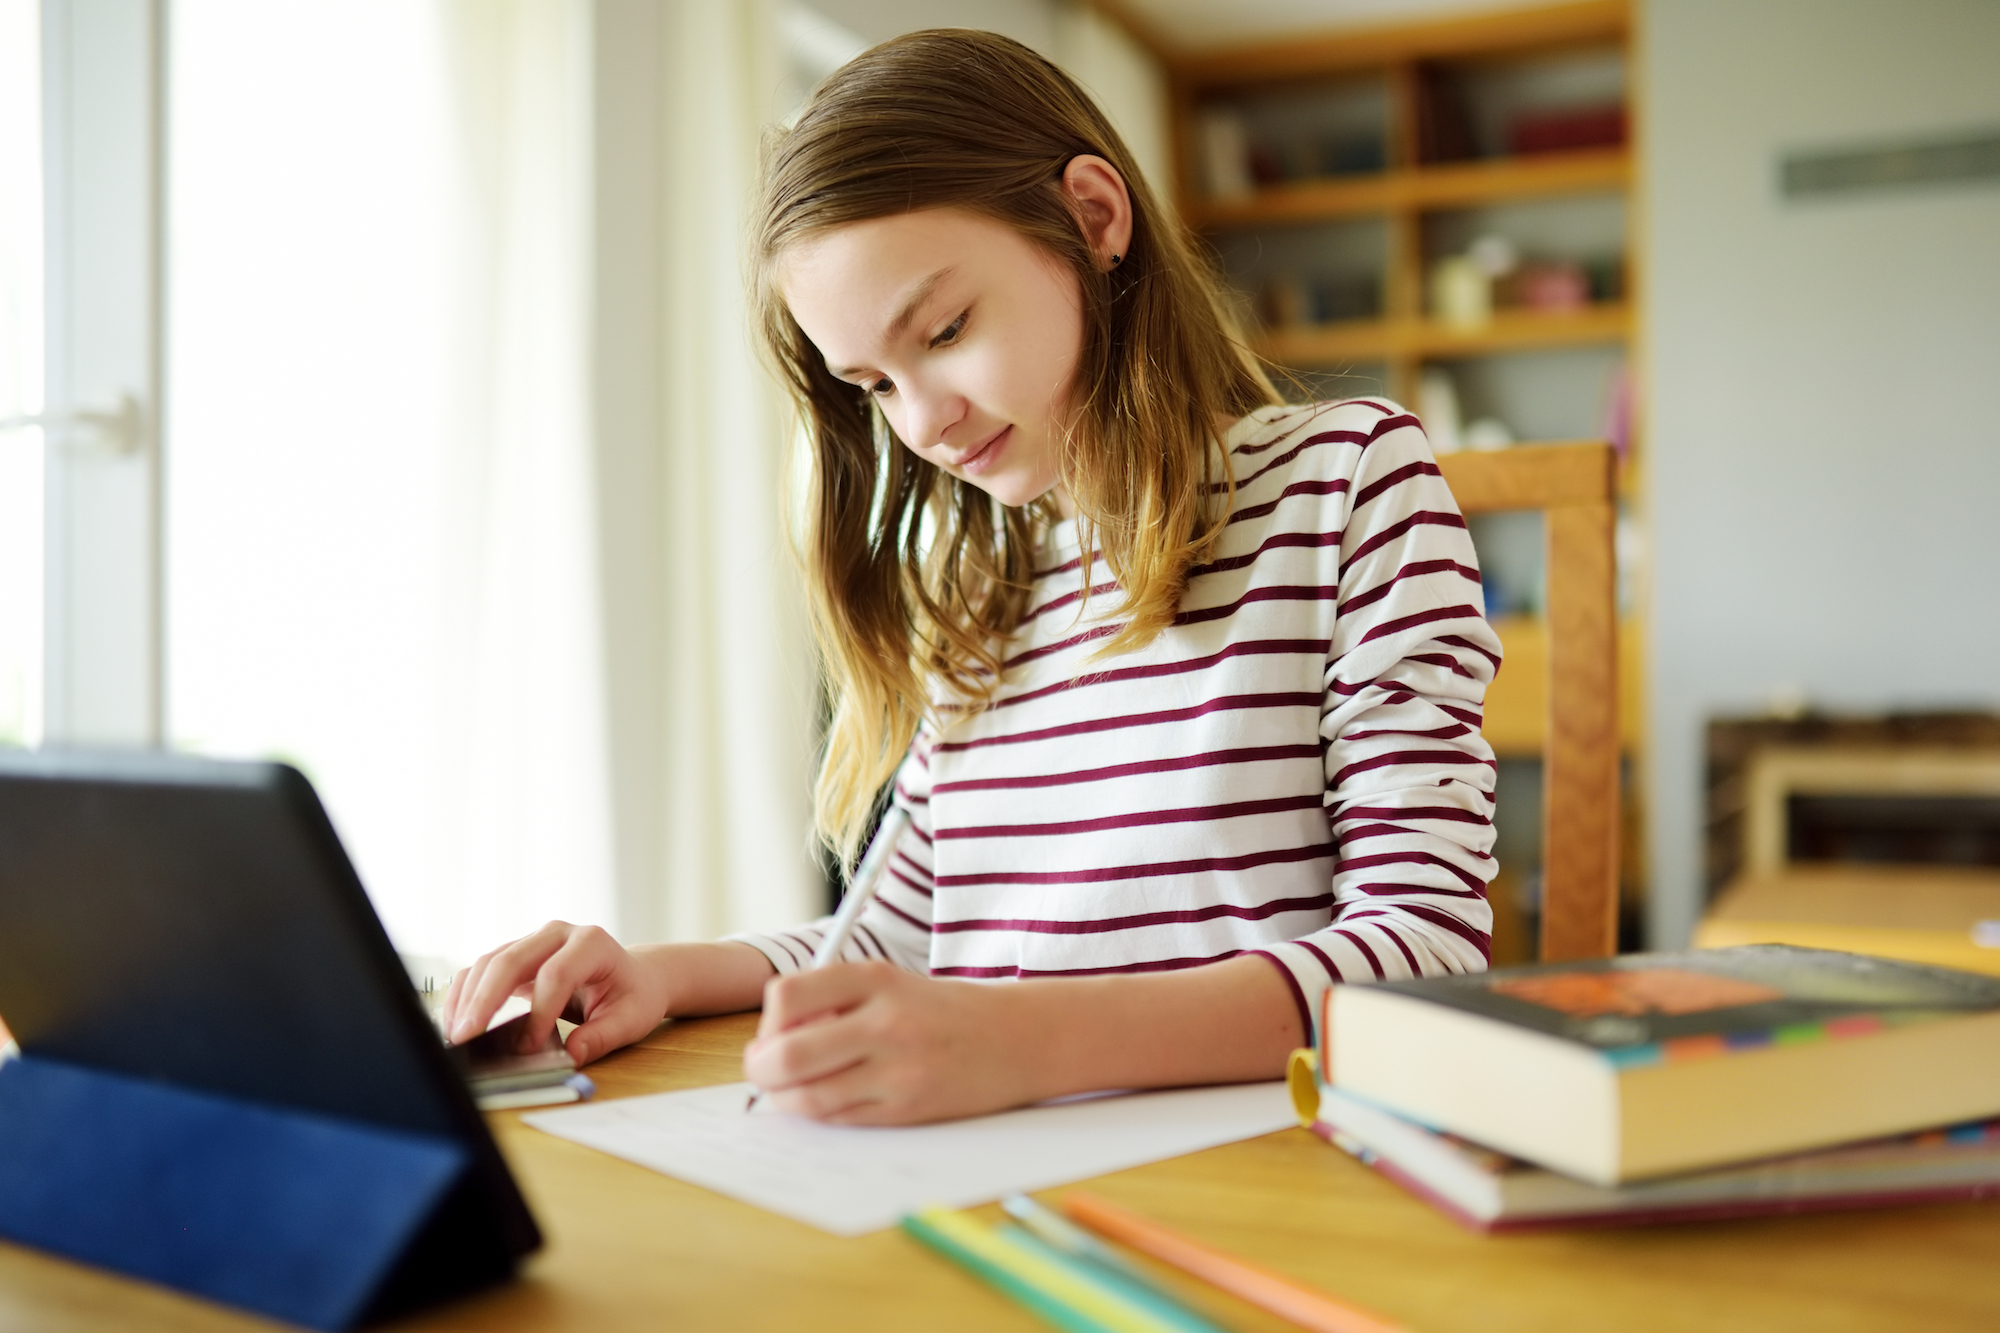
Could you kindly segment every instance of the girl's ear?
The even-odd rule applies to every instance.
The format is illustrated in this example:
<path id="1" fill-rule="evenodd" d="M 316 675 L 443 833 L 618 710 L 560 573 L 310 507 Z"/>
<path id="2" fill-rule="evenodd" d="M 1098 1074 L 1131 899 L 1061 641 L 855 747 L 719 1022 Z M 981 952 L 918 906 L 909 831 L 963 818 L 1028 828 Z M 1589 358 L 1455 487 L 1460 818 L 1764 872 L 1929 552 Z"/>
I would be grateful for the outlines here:
<path id="1" fill-rule="evenodd" d="M 1129 251 L 1134 223 L 1129 192 L 1119 171 L 1105 158 L 1086 154 L 1072 158 L 1063 171 L 1062 184 L 1077 212 L 1087 242 L 1101 272 L 1117 266 Z"/>

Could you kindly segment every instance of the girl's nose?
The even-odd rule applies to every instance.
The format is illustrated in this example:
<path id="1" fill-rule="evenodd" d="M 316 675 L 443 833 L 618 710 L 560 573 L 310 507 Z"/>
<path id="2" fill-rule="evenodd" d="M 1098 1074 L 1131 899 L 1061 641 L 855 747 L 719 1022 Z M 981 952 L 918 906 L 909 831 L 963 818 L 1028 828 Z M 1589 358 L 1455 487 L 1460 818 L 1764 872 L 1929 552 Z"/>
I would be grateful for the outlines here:
<path id="1" fill-rule="evenodd" d="M 905 420 L 907 430 L 906 443 L 928 453 L 943 448 L 946 453 L 951 452 L 952 444 L 946 443 L 950 430 L 966 416 L 966 401 L 960 396 L 941 393 L 925 393 L 911 392 L 907 400 L 909 407 Z"/>

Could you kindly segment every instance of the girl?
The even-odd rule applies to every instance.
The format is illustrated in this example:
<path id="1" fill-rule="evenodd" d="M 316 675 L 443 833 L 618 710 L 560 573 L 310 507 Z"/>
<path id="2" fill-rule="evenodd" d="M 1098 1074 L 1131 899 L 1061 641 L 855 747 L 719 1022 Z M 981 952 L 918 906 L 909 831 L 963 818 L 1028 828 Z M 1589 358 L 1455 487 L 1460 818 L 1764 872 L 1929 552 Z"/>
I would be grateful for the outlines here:
<path id="1" fill-rule="evenodd" d="M 806 566 L 833 714 L 815 797 L 819 834 L 851 861 L 885 781 L 913 821 L 841 964 L 804 972 L 822 925 L 713 943 L 623 948 L 600 929 L 556 923 L 484 957 L 454 979 L 444 1016 L 455 1037 L 475 1035 L 510 993 L 532 997 L 526 1041 L 543 1040 L 559 1014 L 580 1022 L 567 1043 L 580 1062 L 647 1035 L 664 1017 L 764 1008 L 744 1071 L 781 1109 L 834 1122 L 899 1123 L 968 1115 L 1088 1089 L 1276 1078 L 1330 984 L 1483 968 L 1488 950 L 1494 761 L 1479 733 L 1483 695 L 1499 660 L 1468 535 L 1414 417 L 1379 399 L 1286 407 L 1232 333 L 1218 285 L 1088 96 L 1050 62 L 1000 36 L 955 30 L 914 34 L 874 48 L 831 77 L 767 154 L 751 271 L 763 343 L 805 419 L 814 451 Z"/>

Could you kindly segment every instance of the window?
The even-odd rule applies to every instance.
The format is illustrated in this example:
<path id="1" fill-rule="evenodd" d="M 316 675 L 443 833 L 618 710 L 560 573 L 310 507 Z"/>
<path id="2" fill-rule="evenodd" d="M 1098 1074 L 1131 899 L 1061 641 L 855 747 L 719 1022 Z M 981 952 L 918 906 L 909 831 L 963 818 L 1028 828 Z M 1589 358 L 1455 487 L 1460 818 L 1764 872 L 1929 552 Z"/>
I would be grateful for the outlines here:
<path id="1" fill-rule="evenodd" d="M 38 414 L 42 408 L 42 208 L 40 38 L 38 0 L 0 0 L 0 421 Z M 33 745 L 42 737 L 43 432 L 35 427 L 0 428 L 0 744 Z"/>

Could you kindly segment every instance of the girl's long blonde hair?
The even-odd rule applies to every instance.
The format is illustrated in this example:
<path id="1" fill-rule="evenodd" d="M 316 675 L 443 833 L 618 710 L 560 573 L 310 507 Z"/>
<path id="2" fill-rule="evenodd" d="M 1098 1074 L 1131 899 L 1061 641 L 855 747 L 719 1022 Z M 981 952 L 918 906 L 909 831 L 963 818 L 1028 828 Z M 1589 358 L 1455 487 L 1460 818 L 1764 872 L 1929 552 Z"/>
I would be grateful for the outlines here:
<path id="1" fill-rule="evenodd" d="M 767 143 L 749 277 L 761 343 L 800 411 L 813 448 L 802 551 L 832 714 L 815 792 L 817 829 L 830 846 L 850 861 L 883 784 L 893 772 L 937 692 L 979 707 L 999 683 L 1001 647 L 1020 621 L 1032 581 L 1036 508 L 1010 509 L 896 444 L 864 388 L 835 379 L 787 309 L 774 274 L 785 247 L 844 224 L 928 208 L 964 208 L 1010 225 L 1074 271 L 1083 296 L 1084 334 L 1059 476 L 1077 507 L 1086 552 L 1095 542 L 1126 596 L 1127 625 L 1103 649 L 1112 653 L 1148 642 L 1174 620 L 1190 569 L 1213 549 L 1234 483 L 1214 426 L 1278 398 L 1235 332 L 1216 278 L 1184 228 L 1152 195 L 1127 148 L 1088 95 L 1056 66 L 1013 40 L 972 30 L 934 30 L 898 37 L 859 56 L 822 83 L 794 125 Z M 1132 200 L 1133 234 L 1121 265 L 1102 272 L 1061 179 L 1068 162 L 1087 153 L 1109 160 L 1124 178 Z"/>

